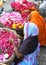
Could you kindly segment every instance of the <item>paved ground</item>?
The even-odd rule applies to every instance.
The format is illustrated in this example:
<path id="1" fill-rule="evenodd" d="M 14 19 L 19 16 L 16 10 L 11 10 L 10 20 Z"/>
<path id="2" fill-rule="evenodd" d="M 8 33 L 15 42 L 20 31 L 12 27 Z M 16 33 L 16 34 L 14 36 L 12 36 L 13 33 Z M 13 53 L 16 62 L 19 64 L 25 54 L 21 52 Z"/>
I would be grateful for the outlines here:
<path id="1" fill-rule="evenodd" d="M 14 0 L 7 0 L 3 5 L 5 13 L 7 10 L 7 12 L 12 10 L 11 5 L 10 7 L 10 3 Z"/>
<path id="2" fill-rule="evenodd" d="M 39 65 L 46 65 L 46 47 L 41 47 L 40 53 L 38 58 L 39 62 Z"/>
<path id="3" fill-rule="evenodd" d="M 41 47 L 41 50 L 38 58 L 39 62 L 39 65 L 46 65 L 46 47 Z M 12 0 L 7 0 L 6 4 L 5 2 L 4 5 L 4 11 L 11 11 L 12 9 L 10 5 L 11 1 L 14 1 Z"/>

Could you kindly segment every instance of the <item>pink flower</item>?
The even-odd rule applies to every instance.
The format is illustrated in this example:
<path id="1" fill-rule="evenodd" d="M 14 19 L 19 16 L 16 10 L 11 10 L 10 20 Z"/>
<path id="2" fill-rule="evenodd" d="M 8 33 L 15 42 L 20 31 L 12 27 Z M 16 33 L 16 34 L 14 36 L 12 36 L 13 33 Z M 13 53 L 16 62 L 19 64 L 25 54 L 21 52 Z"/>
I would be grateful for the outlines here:
<path id="1" fill-rule="evenodd" d="M 10 57 L 14 51 L 13 52 L 14 46 L 12 43 L 12 42 L 9 41 L 9 38 L 13 38 L 14 43 L 17 47 L 18 45 L 18 41 L 16 37 L 12 32 L 8 32 L 3 30 L 0 30 L 0 33 L 3 33 L 1 34 L 0 35 L 0 50 L 2 50 L 2 52 L 0 54 L 0 60 L 1 62 L 4 58 L 4 54 L 8 54 L 9 56 Z"/>

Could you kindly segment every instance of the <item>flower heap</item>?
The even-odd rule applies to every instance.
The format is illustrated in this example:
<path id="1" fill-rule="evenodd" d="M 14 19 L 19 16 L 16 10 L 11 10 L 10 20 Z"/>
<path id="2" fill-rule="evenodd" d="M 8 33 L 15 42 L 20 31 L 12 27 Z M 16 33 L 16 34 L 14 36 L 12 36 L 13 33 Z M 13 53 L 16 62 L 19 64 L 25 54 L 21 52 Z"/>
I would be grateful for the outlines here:
<path id="1" fill-rule="evenodd" d="M 18 41 L 16 36 L 11 32 L 5 31 L 1 29 L 3 28 L 0 28 L 0 62 L 4 61 L 12 56 L 12 55 L 14 51 L 13 48 L 14 50 L 14 46 L 16 46 L 17 48 L 18 44 Z M 13 39 L 14 44 L 12 43 L 10 39 Z"/>
<path id="2" fill-rule="evenodd" d="M 11 3 L 11 7 L 15 10 L 21 11 L 27 9 L 32 9 L 34 7 L 35 10 L 36 8 L 36 4 L 31 2 L 26 1 L 22 1 L 22 3 L 18 2 L 13 2 Z"/>
<path id="3" fill-rule="evenodd" d="M 11 7 L 16 11 L 17 11 L 21 12 L 23 18 L 27 17 L 29 14 L 29 12 L 23 13 L 22 12 L 25 10 L 35 10 L 36 8 L 36 4 L 31 2 L 29 2 L 26 0 L 20 0 L 20 3 L 19 0 L 16 1 L 11 3 Z"/>
<path id="4" fill-rule="evenodd" d="M 1 18 L 0 16 L 0 23 L 3 23 L 6 27 L 13 28 L 23 28 L 24 24 L 24 20 L 22 18 L 20 13 L 18 12 L 13 12 L 9 13 L 5 13 Z M 15 24 L 15 26 L 12 25 Z"/>

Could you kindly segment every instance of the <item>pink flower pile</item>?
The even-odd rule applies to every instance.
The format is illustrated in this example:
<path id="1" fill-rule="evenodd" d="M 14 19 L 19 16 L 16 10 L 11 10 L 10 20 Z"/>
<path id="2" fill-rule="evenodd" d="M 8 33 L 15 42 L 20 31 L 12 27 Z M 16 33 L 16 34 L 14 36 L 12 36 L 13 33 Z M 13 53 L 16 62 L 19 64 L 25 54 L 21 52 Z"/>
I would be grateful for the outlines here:
<path id="1" fill-rule="evenodd" d="M 33 5 L 36 9 L 36 4 L 32 2 L 24 1 L 21 3 L 24 4 L 28 7 L 28 9 L 32 7 Z"/>
<path id="2" fill-rule="evenodd" d="M 31 2 L 29 2 L 26 0 L 22 0 L 22 4 L 18 2 L 13 2 L 11 3 L 11 7 L 16 11 L 20 11 L 22 13 L 22 17 L 25 18 L 29 15 L 29 12 L 23 13 L 22 12 L 23 10 L 27 10 L 32 8 L 33 5 L 36 9 L 36 4 Z"/>
<path id="3" fill-rule="evenodd" d="M 18 45 L 18 41 L 16 36 L 11 32 L 5 31 L 1 29 L 3 28 L 0 28 L 0 62 L 4 60 L 4 59 L 7 59 L 12 56 L 12 55 L 14 51 L 13 48 L 14 50 L 14 46 L 15 44 L 16 48 Z M 14 44 L 13 46 L 13 43 L 9 40 L 12 38 L 14 42 Z M 5 54 L 8 54 L 8 56 L 9 57 L 5 58 Z"/>
<path id="4" fill-rule="evenodd" d="M 14 23 L 18 23 L 18 22 L 24 25 L 24 20 L 22 18 L 20 13 L 18 12 L 13 12 L 9 13 L 6 13 L 0 17 L 0 23 L 2 23 L 7 27 L 12 28 L 12 24 Z"/>
<path id="5" fill-rule="evenodd" d="M 11 5 L 12 8 L 18 11 L 21 11 L 28 8 L 25 3 L 25 5 L 15 2 L 12 2 Z"/>
<path id="6" fill-rule="evenodd" d="M 31 8 L 33 5 L 36 9 L 36 4 L 31 2 L 29 2 L 25 0 L 26 1 L 22 1 L 22 4 L 18 2 L 13 2 L 11 3 L 11 7 L 16 10 L 20 11 Z"/>

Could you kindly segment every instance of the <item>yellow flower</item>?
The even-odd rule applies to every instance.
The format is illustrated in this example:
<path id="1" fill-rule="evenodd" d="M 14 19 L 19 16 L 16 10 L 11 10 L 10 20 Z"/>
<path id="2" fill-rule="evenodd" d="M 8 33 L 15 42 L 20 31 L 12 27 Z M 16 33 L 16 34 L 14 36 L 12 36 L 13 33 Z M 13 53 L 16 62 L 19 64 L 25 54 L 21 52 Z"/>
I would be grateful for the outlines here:
<path id="1" fill-rule="evenodd" d="M 14 23 L 13 22 L 12 28 L 15 29 L 16 28 L 16 24 Z"/>

